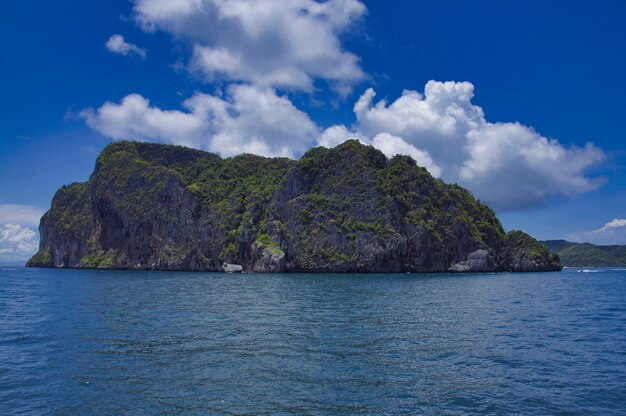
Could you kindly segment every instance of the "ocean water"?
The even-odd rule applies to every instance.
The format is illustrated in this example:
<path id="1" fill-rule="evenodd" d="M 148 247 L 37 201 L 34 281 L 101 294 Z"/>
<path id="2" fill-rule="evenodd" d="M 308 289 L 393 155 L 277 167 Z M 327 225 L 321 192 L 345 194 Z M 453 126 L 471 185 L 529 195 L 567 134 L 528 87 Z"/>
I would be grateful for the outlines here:
<path id="1" fill-rule="evenodd" d="M 626 414 L 626 269 L 568 269 L 558 273 L 447 275 L 358 275 L 178 273 L 0 268 L 0 414 L 65 415 L 159 414 L 238 415 L 281 414 L 345 415 L 446 414 L 605 415 Z"/>

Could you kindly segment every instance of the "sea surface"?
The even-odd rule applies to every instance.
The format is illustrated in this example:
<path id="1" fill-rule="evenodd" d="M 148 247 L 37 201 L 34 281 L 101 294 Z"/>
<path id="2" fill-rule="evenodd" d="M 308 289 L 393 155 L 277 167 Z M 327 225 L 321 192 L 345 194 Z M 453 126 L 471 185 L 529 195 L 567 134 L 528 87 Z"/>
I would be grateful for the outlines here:
<path id="1" fill-rule="evenodd" d="M 536 415 L 626 415 L 626 269 L 567 269 L 559 273 L 445 275 L 222 274 L 212 273 L 101 271 L 0 268 L 0 414 L 104 415 L 131 414 L 258 415 L 262 414 L 363 415 L 429 414 L 436 415 L 513 414 Z"/>

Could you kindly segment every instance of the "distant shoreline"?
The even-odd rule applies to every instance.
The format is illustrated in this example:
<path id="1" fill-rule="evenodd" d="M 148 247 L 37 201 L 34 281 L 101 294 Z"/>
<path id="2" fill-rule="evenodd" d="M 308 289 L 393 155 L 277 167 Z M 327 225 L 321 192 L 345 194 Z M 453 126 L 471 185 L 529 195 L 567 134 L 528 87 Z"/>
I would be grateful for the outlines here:
<path id="1" fill-rule="evenodd" d="M 548 247 L 551 252 L 559 255 L 561 263 L 564 267 L 626 267 L 626 245 L 597 245 L 589 243 L 576 243 L 563 240 L 546 240 L 540 242 Z"/>

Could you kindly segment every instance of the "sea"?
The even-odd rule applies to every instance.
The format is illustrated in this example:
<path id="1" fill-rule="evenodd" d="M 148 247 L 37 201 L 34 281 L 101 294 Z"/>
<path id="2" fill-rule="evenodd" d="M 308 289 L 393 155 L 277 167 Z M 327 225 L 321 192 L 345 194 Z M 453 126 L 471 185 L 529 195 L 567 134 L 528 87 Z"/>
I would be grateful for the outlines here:
<path id="1" fill-rule="evenodd" d="M 44 269 L 0 267 L 0 415 L 13 415 L 443 415 L 626 415 L 626 269 L 565 269 L 561 272 L 448 275 L 442 274 L 244 274 Z"/>

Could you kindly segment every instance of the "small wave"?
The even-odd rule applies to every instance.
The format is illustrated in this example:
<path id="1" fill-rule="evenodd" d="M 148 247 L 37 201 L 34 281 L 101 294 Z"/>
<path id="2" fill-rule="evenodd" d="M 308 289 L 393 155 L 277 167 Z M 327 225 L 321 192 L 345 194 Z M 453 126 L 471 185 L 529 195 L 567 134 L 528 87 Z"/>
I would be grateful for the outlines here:
<path id="1" fill-rule="evenodd" d="M 579 273 L 593 273 L 612 272 L 619 272 L 626 271 L 626 268 L 611 268 L 608 267 L 604 268 L 584 269 L 575 270 Z"/>

